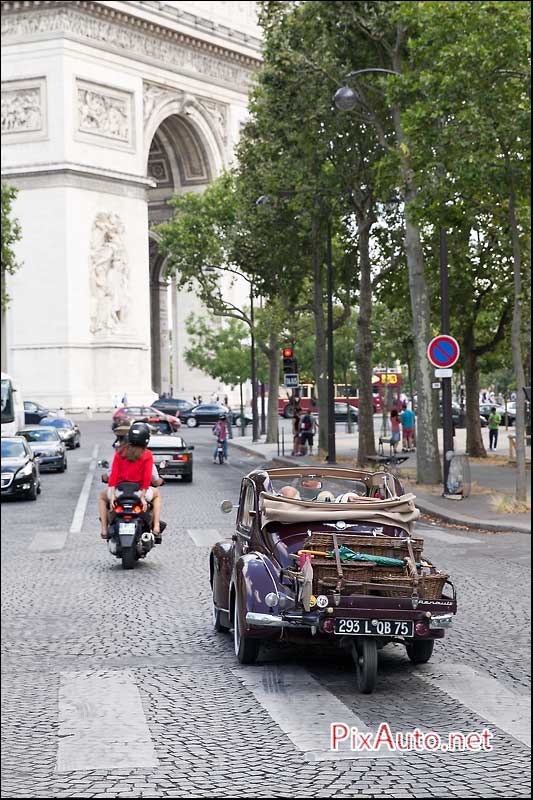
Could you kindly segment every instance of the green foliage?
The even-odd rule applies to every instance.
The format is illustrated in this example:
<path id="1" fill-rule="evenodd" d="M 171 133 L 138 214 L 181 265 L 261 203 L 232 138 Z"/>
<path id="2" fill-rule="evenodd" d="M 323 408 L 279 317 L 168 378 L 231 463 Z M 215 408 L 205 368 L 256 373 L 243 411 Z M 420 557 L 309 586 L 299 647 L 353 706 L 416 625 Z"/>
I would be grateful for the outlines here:
<path id="1" fill-rule="evenodd" d="M 230 319 L 222 324 L 216 325 L 211 324 L 204 318 L 191 315 L 187 320 L 187 331 L 191 342 L 190 346 L 185 352 L 186 363 L 191 367 L 201 369 L 213 378 L 230 385 L 237 385 L 245 382 L 251 378 L 250 342 L 249 332 L 245 325 L 234 319 Z"/>
<path id="2" fill-rule="evenodd" d="M 1 304 L 2 310 L 5 310 L 10 300 L 6 287 L 6 274 L 12 274 L 21 266 L 16 262 L 14 248 L 15 243 L 21 239 L 21 231 L 20 226 L 17 220 L 12 218 L 12 203 L 17 194 L 17 190 L 3 182 L 1 184 Z"/>

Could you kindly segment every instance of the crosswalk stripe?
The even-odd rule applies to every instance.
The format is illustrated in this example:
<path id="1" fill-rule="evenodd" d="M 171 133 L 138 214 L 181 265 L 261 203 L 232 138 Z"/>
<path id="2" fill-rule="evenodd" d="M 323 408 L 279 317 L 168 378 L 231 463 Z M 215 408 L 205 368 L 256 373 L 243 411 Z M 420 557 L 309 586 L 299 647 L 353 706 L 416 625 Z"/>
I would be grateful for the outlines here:
<path id="1" fill-rule="evenodd" d="M 303 668 L 286 666 L 268 665 L 251 669 L 232 668 L 232 672 L 255 697 L 276 723 L 283 730 L 298 749 L 303 752 L 305 761 L 341 760 L 367 758 L 398 758 L 400 753 L 381 748 L 377 751 L 349 751 L 349 741 L 339 743 L 339 751 L 333 752 L 330 748 L 330 724 L 334 722 L 342 723 L 363 733 L 368 733 L 371 729 L 331 692 L 322 685 Z"/>
<path id="2" fill-rule="evenodd" d="M 63 549 L 68 535 L 68 531 L 64 530 L 50 531 L 37 531 L 32 539 L 28 549 L 33 552 L 40 552 L 57 551 Z"/>
<path id="3" fill-rule="evenodd" d="M 132 673 L 127 670 L 103 672 L 61 672 L 60 677 L 59 704 L 59 741 L 56 768 L 57 772 L 85 771 L 112 768 L 151 768 L 159 766 L 142 706 L 139 692 Z"/>
<path id="4" fill-rule="evenodd" d="M 194 529 L 187 529 L 187 533 L 197 547 L 210 547 L 219 541 L 224 538 L 224 533 L 217 529 L 207 528 L 198 528 Z"/>
<path id="5" fill-rule="evenodd" d="M 439 529 L 425 528 L 420 528 L 416 527 L 414 537 L 418 536 L 431 540 L 435 540 L 443 543 L 456 544 L 468 544 L 479 545 L 483 544 L 482 540 L 462 535 L 458 535 L 446 532 Z"/>
<path id="6" fill-rule="evenodd" d="M 531 696 L 526 693 L 520 694 L 513 692 L 496 679 L 465 664 L 452 663 L 439 665 L 426 664 L 417 668 L 417 676 L 433 687 L 440 689 L 448 695 L 493 725 L 531 748 Z"/>

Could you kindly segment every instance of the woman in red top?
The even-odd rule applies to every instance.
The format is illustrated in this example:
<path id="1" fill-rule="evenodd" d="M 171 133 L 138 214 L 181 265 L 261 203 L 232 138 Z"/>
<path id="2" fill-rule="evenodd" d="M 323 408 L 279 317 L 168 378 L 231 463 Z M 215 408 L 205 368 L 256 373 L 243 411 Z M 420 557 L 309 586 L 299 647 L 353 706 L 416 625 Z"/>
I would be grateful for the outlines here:
<path id="1" fill-rule="evenodd" d="M 138 483 L 140 488 L 138 493 L 142 504 L 143 511 L 147 511 L 147 503 L 152 502 L 152 531 L 156 540 L 160 538 L 160 496 L 158 491 L 156 496 L 150 486 L 152 478 L 153 463 L 153 455 L 147 448 L 151 432 L 145 423 L 134 423 L 128 433 L 128 442 L 118 449 L 115 454 L 110 475 L 108 481 L 108 488 L 107 499 L 110 505 L 114 507 L 117 496 L 116 490 L 118 485 L 123 482 L 131 482 Z M 108 504 L 102 497 L 99 501 L 99 507 L 101 527 L 101 536 L 107 539 L 108 513 Z"/>

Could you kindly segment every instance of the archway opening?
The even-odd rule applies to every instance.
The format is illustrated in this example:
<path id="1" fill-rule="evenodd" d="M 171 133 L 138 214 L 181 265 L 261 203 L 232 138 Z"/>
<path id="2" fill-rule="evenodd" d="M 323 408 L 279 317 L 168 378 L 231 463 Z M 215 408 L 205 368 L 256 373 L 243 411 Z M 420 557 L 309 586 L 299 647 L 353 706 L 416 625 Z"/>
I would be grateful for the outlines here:
<path id="1" fill-rule="evenodd" d="M 167 201 L 175 194 L 190 191 L 202 192 L 211 179 L 212 172 L 206 148 L 199 132 L 185 116 L 173 114 L 162 121 L 153 136 L 148 156 L 147 173 L 156 185 L 148 190 L 149 251 L 152 389 L 159 394 L 177 391 L 180 353 L 183 349 L 183 339 L 185 332 L 185 320 L 177 313 L 178 299 L 176 289 L 165 276 L 165 260 L 158 251 L 156 226 L 171 218 L 172 210 Z"/>

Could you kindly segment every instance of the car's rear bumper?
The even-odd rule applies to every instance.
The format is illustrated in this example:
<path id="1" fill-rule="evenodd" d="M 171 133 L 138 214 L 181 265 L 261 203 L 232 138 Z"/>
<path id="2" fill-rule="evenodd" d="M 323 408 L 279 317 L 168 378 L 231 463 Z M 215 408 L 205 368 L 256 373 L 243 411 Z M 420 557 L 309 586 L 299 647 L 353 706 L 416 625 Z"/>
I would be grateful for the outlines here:
<path id="1" fill-rule="evenodd" d="M 41 470 L 52 469 L 58 469 L 63 465 L 64 461 L 64 455 L 59 456 L 39 456 L 39 467 Z"/>

